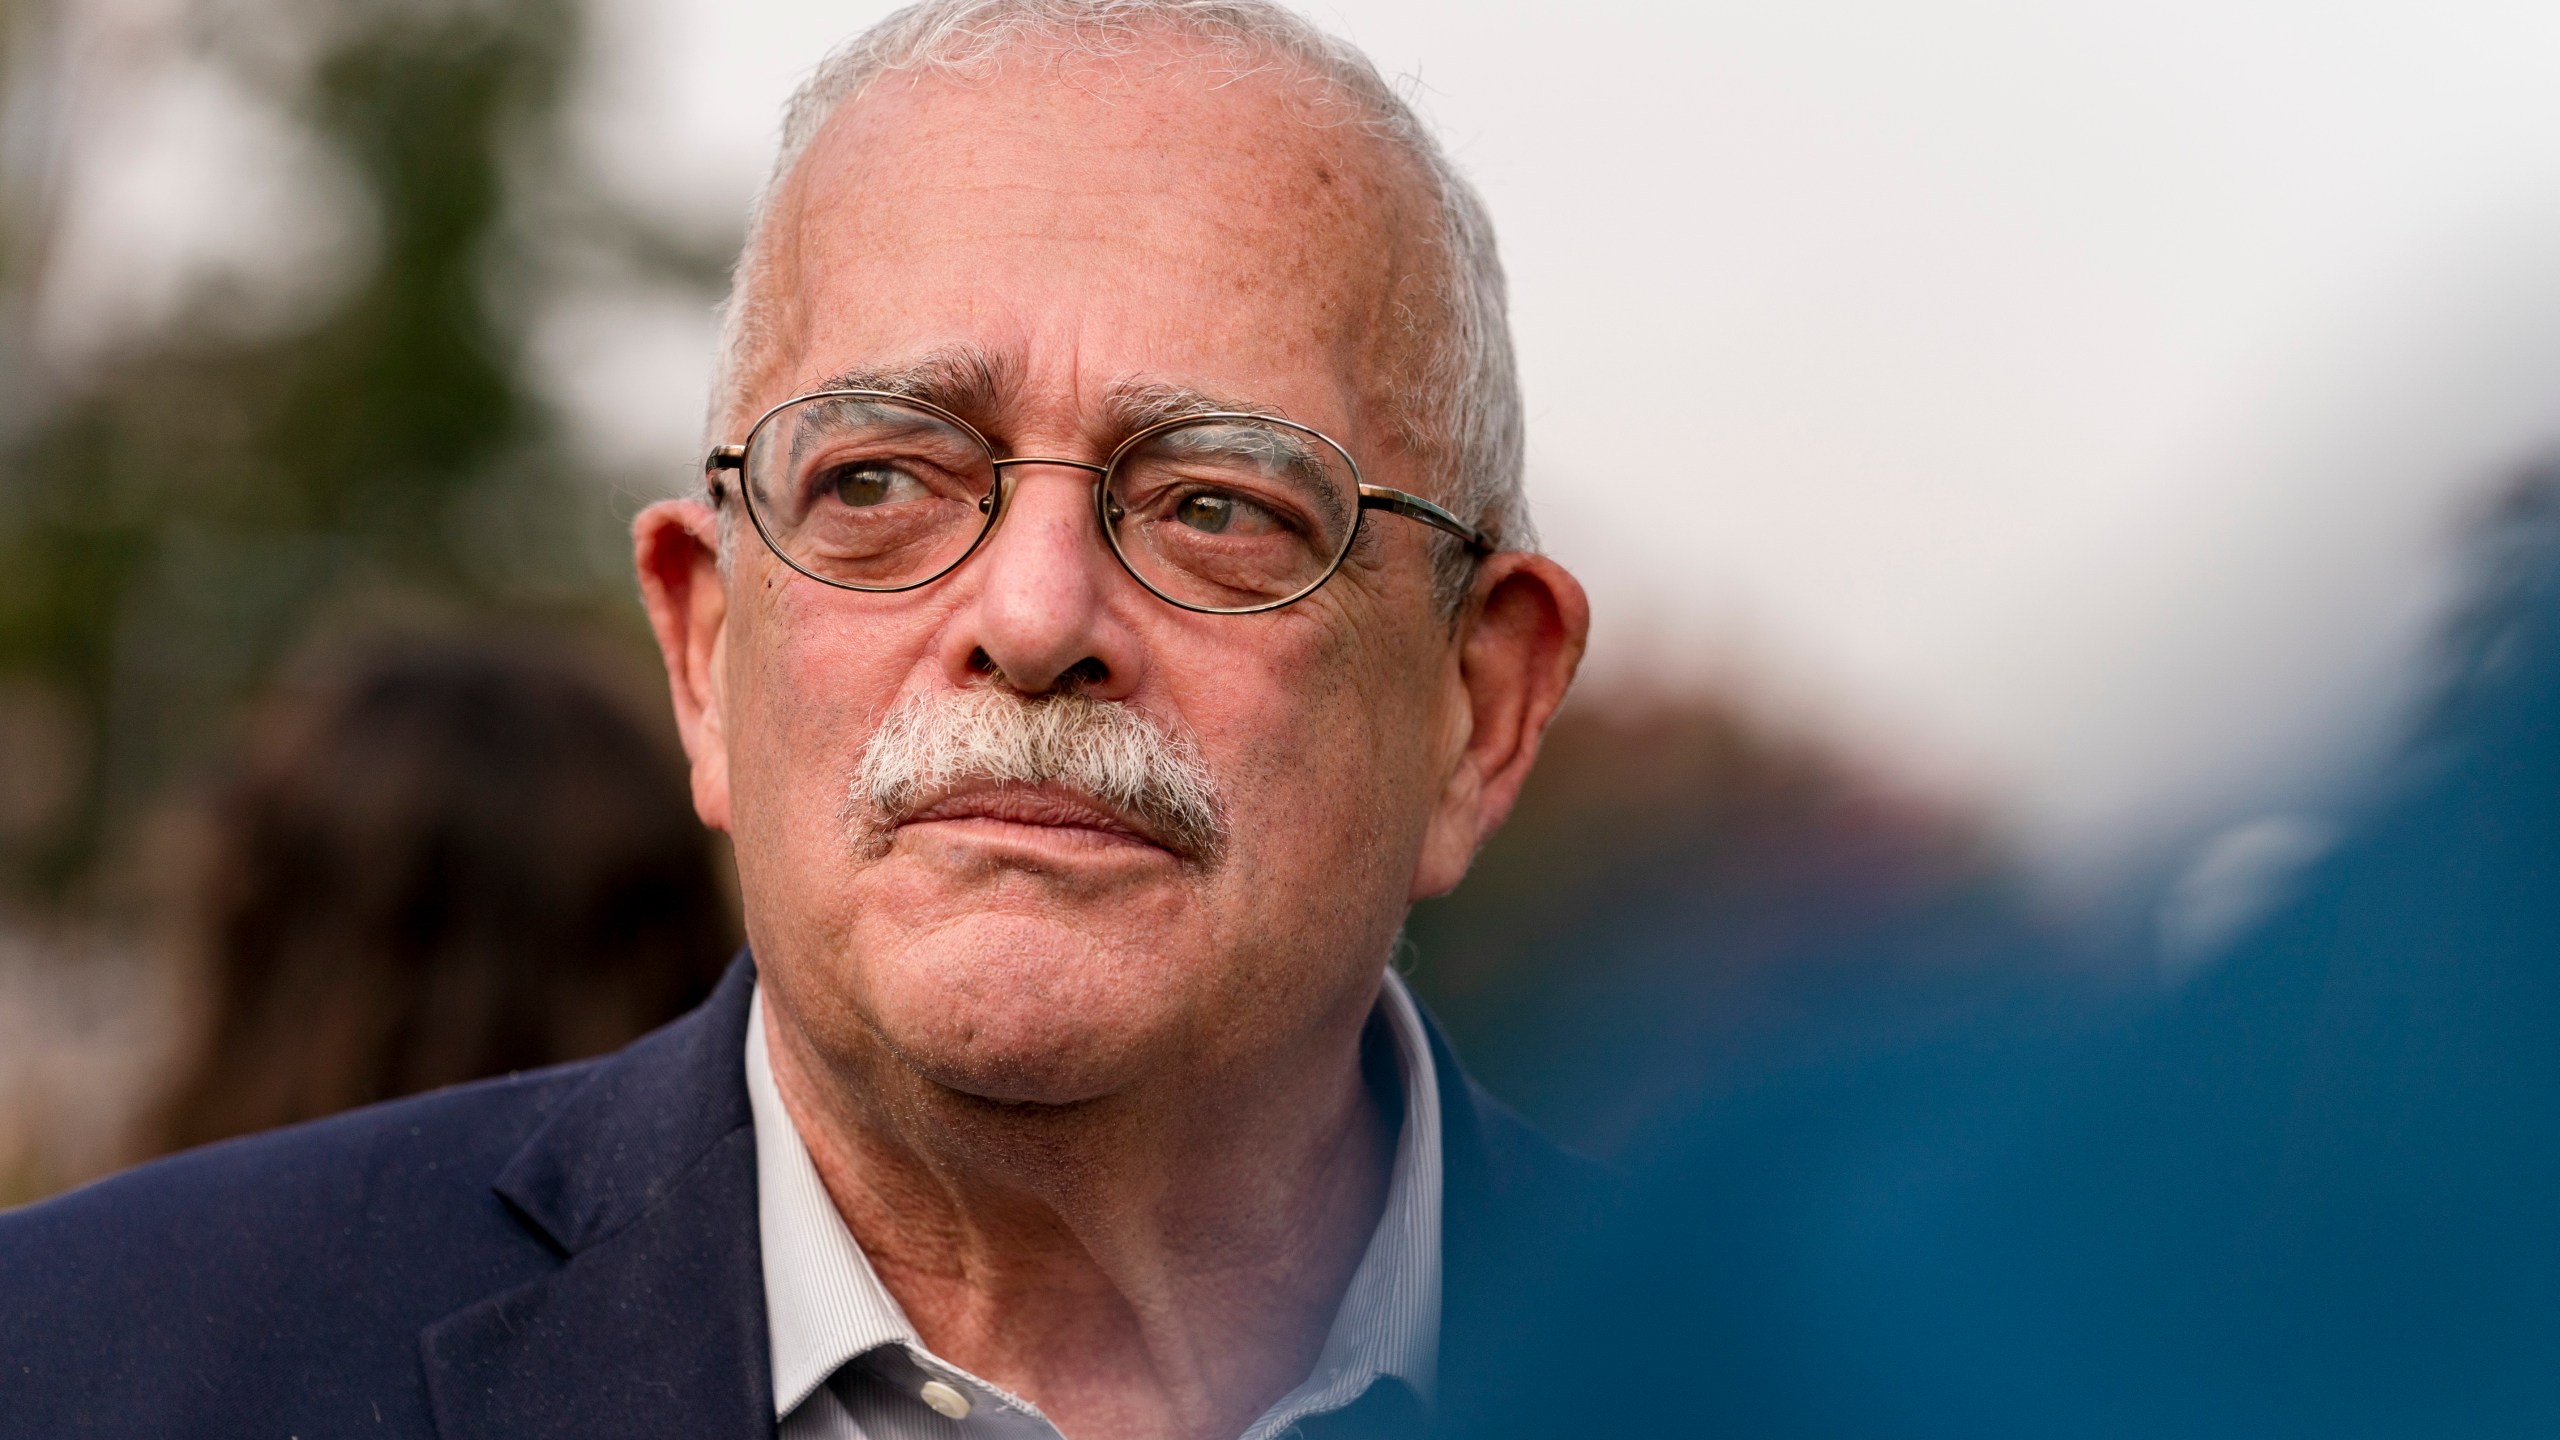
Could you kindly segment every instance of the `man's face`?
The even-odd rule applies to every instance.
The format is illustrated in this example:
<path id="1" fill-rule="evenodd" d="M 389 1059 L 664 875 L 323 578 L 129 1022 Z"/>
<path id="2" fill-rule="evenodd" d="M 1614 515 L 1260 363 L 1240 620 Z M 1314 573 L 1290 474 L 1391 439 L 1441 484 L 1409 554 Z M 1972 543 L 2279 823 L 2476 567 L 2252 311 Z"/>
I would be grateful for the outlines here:
<path id="1" fill-rule="evenodd" d="M 1149 594 L 1116 565 L 1099 534 L 1087 471 L 1022 466 L 999 530 L 959 570 L 911 593 L 848 593 L 796 575 L 740 525 L 717 671 L 726 792 L 750 934 L 768 984 L 823 1051 L 873 1037 L 930 1080 L 989 1099 L 1073 1103 L 1177 1074 L 1235 1073 L 1365 1004 L 1414 890 L 1427 832 L 1467 726 L 1454 642 L 1432 605 L 1423 528 L 1373 517 L 1341 574 L 1298 605 L 1246 616 L 1187 613 Z M 1171 386 L 1303 423 L 1340 439 L 1377 482 L 1424 490 L 1380 409 L 1395 337 L 1408 333 L 1426 194 L 1355 126 L 1313 126 L 1281 80 L 1138 68 L 1137 79 L 1017 64 L 992 84 L 891 80 L 832 119 L 779 201 L 783 239 L 772 279 L 786 311 L 758 407 L 855 375 L 986 371 L 993 384 L 934 390 L 1006 454 L 1102 460 L 1125 435 L 1127 396 Z M 1193 744 L 1224 807 L 1224 845 L 1185 856 L 1095 815 L 1090 796 L 970 783 L 867 844 L 856 776 L 875 729 L 899 706 L 989 684 L 1036 696 L 1067 690 L 1137 711 Z"/>

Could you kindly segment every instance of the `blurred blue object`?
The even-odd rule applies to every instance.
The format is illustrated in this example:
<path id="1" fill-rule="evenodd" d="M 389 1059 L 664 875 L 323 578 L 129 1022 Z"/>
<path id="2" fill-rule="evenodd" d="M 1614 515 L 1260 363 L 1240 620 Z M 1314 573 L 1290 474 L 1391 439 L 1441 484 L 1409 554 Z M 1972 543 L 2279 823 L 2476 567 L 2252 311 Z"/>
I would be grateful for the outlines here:
<path id="1" fill-rule="evenodd" d="M 2448 638 L 2442 698 L 2366 816 L 2302 871 L 2288 901 L 2199 959 L 2181 986 L 2144 1005 L 2029 986 L 1924 1042 L 1772 1078 L 1668 1128 L 1599 1253 L 1582 1255 L 1513 1373 L 1516 1390 L 1457 1427 L 1472 1434 L 1545 1435 L 1609 1431 L 1730 1436 L 2560 1436 L 2560 473 L 2519 490 L 2486 535 L 2481 595 Z"/>

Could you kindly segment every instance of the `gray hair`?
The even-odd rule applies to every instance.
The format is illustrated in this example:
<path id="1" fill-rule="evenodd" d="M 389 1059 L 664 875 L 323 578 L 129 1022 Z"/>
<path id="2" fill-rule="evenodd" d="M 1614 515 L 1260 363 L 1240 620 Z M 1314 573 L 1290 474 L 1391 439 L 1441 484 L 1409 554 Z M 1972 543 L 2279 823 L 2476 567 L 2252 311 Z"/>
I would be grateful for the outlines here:
<path id="1" fill-rule="evenodd" d="M 1391 377 L 1399 441 L 1431 467 L 1439 499 L 1509 549 L 1535 545 L 1523 487 L 1523 407 L 1506 314 L 1506 285 L 1487 209 L 1415 112 L 1362 53 L 1272 0 L 924 0 L 892 15 L 837 50 L 804 82 L 786 106 L 779 155 L 754 209 L 724 315 L 710 410 L 714 432 L 738 418 L 774 337 L 778 298 L 767 293 L 774 205 L 792 172 L 830 116 L 880 78 L 893 73 L 980 76 L 1016 44 L 1035 40 L 1070 55 L 1116 60 L 1134 51 L 1151 30 L 1206 41 L 1245 73 L 1284 65 L 1315 81 L 1319 103 L 1343 107 L 1355 123 L 1416 163 L 1436 193 L 1441 273 L 1429 278 L 1437 315 L 1408 316 L 1423 343 L 1418 373 Z M 1435 590 L 1450 613 L 1463 601 L 1473 566 L 1463 547 L 1443 537 L 1435 548 Z"/>

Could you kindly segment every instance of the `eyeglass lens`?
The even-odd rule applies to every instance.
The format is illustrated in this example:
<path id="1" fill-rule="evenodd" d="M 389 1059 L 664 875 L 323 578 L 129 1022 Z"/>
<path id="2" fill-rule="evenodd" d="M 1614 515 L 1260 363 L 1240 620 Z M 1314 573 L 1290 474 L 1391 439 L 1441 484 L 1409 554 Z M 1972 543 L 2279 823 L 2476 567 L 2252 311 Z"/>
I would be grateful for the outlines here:
<path id="1" fill-rule="evenodd" d="M 1348 547 L 1360 512 L 1357 473 L 1347 455 L 1325 437 L 1281 421 L 1205 416 L 1146 431 L 1120 451 L 1106 480 L 1101 509 L 1111 548 L 1143 585 L 1177 604 L 1204 610 L 1252 610 L 1297 598 L 1328 576 Z M 743 475 L 750 514 L 776 552 L 812 577 L 858 590 L 899 590 L 930 582 L 967 556 L 995 518 L 998 463 L 975 432 L 933 411 L 886 397 L 818 395 L 794 402 L 768 416 L 748 439 Z"/>
<path id="2" fill-rule="evenodd" d="M 931 412 L 882 398 L 814 395 L 768 415 L 748 440 L 743 484 L 752 516 L 777 553 L 816 578 L 855 589 L 896 590 L 925 582 L 966 556 L 984 527 L 997 476 L 992 459 L 979 437 Z"/>
<path id="3" fill-rule="evenodd" d="M 1148 588 L 1180 604 L 1211 610 L 1254 609 L 1296 596 L 1326 577 L 1348 545 L 1359 511 L 1357 481 L 1346 456 L 1315 434 L 1267 422 L 1206 418 L 1147 434 L 1121 452 L 1107 480 L 1107 514 L 1113 546 Z"/>

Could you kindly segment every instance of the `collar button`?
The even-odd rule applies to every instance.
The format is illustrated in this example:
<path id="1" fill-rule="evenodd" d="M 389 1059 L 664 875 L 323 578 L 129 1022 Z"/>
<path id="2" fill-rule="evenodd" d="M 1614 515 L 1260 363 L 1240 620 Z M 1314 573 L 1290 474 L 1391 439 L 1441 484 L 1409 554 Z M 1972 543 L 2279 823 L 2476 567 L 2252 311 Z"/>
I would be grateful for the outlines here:
<path id="1" fill-rule="evenodd" d="M 918 1394 L 925 1404 L 938 1413 L 955 1421 L 966 1418 L 972 1408 L 969 1398 L 956 1388 L 940 1380 L 928 1380 L 921 1385 Z"/>

